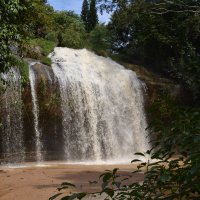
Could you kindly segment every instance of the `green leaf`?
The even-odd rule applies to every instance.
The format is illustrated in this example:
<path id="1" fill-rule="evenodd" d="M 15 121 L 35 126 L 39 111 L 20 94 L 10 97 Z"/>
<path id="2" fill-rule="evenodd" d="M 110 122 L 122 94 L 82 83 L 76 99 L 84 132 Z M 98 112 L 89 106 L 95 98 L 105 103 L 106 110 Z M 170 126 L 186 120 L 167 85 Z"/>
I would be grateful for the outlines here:
<path id="1" fill-rule="evenodd" d="M 66 196 L 61 199 L 62 200 L 69 200 L 70 198 L 70 196 Z"/>
<path id="2" fill-rule="evenodd" d="M 71 195 L 73 196 L 66 196 L 61 199 L 62 200 L 72 200 L 76 199 L 77 195 L 75 194 Z"/>
<path id="3" fill-rule="evenodd" d="M 115 175 L 118 170 L 119 170 L 119 168 L 115 168 L 114 170 L 113 168 L 113 175 Z"/>
<path id="4" fill-rule="evenodd" d="M 77 187 L 75 185 L 68 182 L 65 182 L 60 185 L 62 186 L 66 186 Z"/>
<path id="5" fill-rule="evenodd" d="M 135 159 L 131 161 L 131 163 L 136 162 L 141 162 L 141 160 L 137 159 Z"/>
<path id="6" fill-rule="evenodd" d="M 112 174 L 109 173 L 107 174 L 103 177 L 103 182 L 107 182 L 108 181 L 112 178 Z"/>
<path id="7" fill-rule="evenodd" d="M 68 186 L 64 186 L 56 189 L 59 191 L 64 190 L 70 188 Z"/>
<path id="8" fill-rule="evenodd" d="M 146 156 L 142 153 L 141 152 L 137 152 L 136 154 L 135 152 L 135 155 L 139 155 L 144 157 Z"/>
<path id="9" fill-rule="evenodd" d="M 56 194 L 53 196 L 49 198 L 49 200 L 53 200 L 57 198 L 59 196 L 63 194 L 64 193 L 60 193 Z"/>
<path id="10" fill-rule="evenodd" d="M 103 182 L 102 184 L 102 188 L 103 190 L 106 186 L 107 188 L 108 182 Z"/>
<path id="11" fill-rule="evenodd" d="M 86 193 L 78 193 L 77 196 L 78 199 L 80 200 L 86 196 L 88 194 Z"/>
<path id="12" fill-rule="evenodd" d="M 143 171 L 141 170 L 136 170 L 132 172 L 132 174 L 137 173 L 139 173 Z"/>
<path id="13" fill-rule="evenodd" d="M 139 165 L 143 166 L 146 166 L 147 164 L 148 163 L 144 162 Z"/>
<path id="14" fill-rule="evenodd" d="M 197 172 L 199 171 L 200 167 L 197 163 L 196 165 L 193 165 L 190 171 L 191 175 L 193 175 Z"/>
<path id="15" fill-rule="evenodd" d="M 106 188 L 102 191 L 111 197 L 111 199 L 114 195 L 114 193 L 113 189 L 109 188 Z"/>
<path id="16" fill-rule="evenodd" d="M 110 179 L 111 178 L 113 177 L 113 174 L 109 172 L 107 173 L 105 173 L 101 175 L 100 176 L 99 178 L 103 177 L 103 182 L 108 182 Z"/>

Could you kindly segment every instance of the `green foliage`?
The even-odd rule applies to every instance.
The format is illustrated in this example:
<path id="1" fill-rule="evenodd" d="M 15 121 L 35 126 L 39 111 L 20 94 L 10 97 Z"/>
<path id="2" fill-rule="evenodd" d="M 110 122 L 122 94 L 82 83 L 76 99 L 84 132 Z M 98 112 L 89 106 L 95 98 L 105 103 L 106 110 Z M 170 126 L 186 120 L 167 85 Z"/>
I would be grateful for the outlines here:
<path id="1" fill-rule="evenodd" d="M 19 57 L 29 57 L 40 60 L 44 63 L 49 65 L 51 62 L 46 56 L 51 52 L 56 45 L 64 47 L 77 48 L 75 49 L 83 48 L 86 43 L 86 38 L 87 36 L 85 30 L 84 22 L 82 21 L 80 16 L 71 11 L 63 11 L 59 12 L 52 10 L 54 9 L 45 2 L 47 1 L 39 0 L 35 0 L 33 1 L 10 1 L 7 4 L 4 0 L 0 2 L 0 14 L 1 22 L 0 27 L 1 31 L 0 36 L 0 59 L 1 71 L 7 70 L 8 68 L 17 64 Z M 95 1 L 92 1 L 90 6 L 91 14 L 91 23 L 94 29 L 94 21 L 97 17 L 93 18 L 96 12 L 96 5 Z M 88 7 L 88 12 L 87 16 L 89 17 L 89 4 Z M 92 40 L 95 38 L 93 36 Z"/>
<path id="2" fill-rule="evenodd" d="M 102 190 L 96 193 L 89 193 L 86 195 L 100 195 L 104 194 L 108 197 L 104 199 L 123 200 L 129 199 L 140 200 L 154 200 L 165 199 L 171 200 L 184 199 L 182 200 L 191 199 L 200 199 L 200 144 L 199 146 L 200 138 L 200 112 L 199 108 L 193 109 L 186 108 L 179 105 L 168 96 L 164 94 L 164 97 L 159 97 L 152 106 L 150 111 L 153 119 L 149 127 L 149 136 L 151 139 L 152 149 L 145 152 L 139 152 L 135 154 L 143 159 L 136 159 L 132 160 L 132 163 L 138 163 L 137 170 L 132 172 L 133 175 L 139 173 L 144 173 L 145 177 L 142 183 L 137 183 L 123 184 L 128 178 L 125 179 L 118 174 L 118 169 L 108 170 L 100 176 L 102 183 Z"/>
<path id="3" fill-rule="evenodd" d="M 88 13 L 88 29 L 89 31 L 93 30 L 98 23 L 98 18 L 96 4 L 96 0 L 91 0 L 90 5 L 90 9 Z"/>
<path id="4" fill-rule="evenodd" d="M 12 65 L 16 63 L 12 61 L 15 61 L 11 58 L 13 58 L 13 54 L 11 49 L 11 45 L 15 45 L 21 42 L 22 40 L 21 30 L 19 29 L 17 21 L 20 12 L 23 12 L 25 8 L 24 5 L 19 3 L 20 2 L 16 0 L 14 1 L 15 0 L 7 2 L 3 1 L 0 1 L 0 21 L 1 19 L 0 28 L 1 32 L 0 33 L 0 71 L 4 71 Z"/>
<path id="5" fill-rule="evenodd" d="M 21 48 L 27 41 L 27 37 L 33 36 L 44 36 L 48 31 L 48 30 L 52 25 L 53 21 L 51 15 L 54 12 L 51 6 L 45 4 L 45 1 L 41 0 L 25 1 L 24 0 L 20 1 L 16 0 L 8 1 L 1 0 L 0 3 L 0 17 L 1 21 L 0 26 L 1 31 L 0 36 L 0 58 L 1 72 L 12 66 L 16 64 L 14 60 L 12 59 L 13 55 L 20 57 L 22 52 L 21 53 Z"/>
<path id="6" fill-rule="evenodd" d="M 48 33 L 47 34 L 45 37 L 45 39 L 53 42 L 57 44 L 58 44 L 58 33 L 55 31 L 51 31 Z"/>
<path id="7" fill-rule="evenodd" d="M 58 42 L 58 46 L 74 48 L 78 49 L 83 47 L 84 41 L 85 31 L 84 24 L 81 20 L 80 17 L 72 12 L 63 11 L 61 12 L 57 12 L 55 16 L 55 21 L 57 25 L 59 31 L 58 32 L 58 37 L 57 35 Z"/>
<path id="8" fill-rule="evenodd" d="M 45 56 L 42 56 L 41 60 L 41 64 L 42 63 L 46 65 L 51 66 L 52 63 L 51 59 Z"/>
<path id="9" fill-rule="evenodd" d="M 29 57 L 36 59 L 41 60 L 42 63 L 50 66 L 51 64 L 51 59 L 47 57 L 53 50 L 56 45 L 56 43 L 52 41 L 41 38 L 36 38 L 38 39 L 34 39 L 30 41 L 30 46 L 32 46 L 33 47 L 31 53 L 32 51 L 32 54 L 30 53 Z M 35 58 L 34 55 L 35 57 L 34 50 L 34 46 L 36 49 L 38 46 L 40 50 L 41 48 L 41 57 L 37 57 L 37 54 Z"/>
<path id="10" fill-rule="evenodd" d="M 72 48 L 77 49 L 83 48 L 84 45 L 83 44 L 84 40 L 83 42 L 83 35 L 78 32 L 74 31 L 76 30 L 71 29 L 67 29 L 64 34 L 61 33 L 59 41 L 59 46 Z"/>
<path id="11" fill-rule="evenodd" d="M 105 3 L 101 5 L 101 9 L 116 9 L 112 16 L 111 21 L 108 25 L 112 33 L 112 37 L 113 49 L 119 52 L 131 56 L 133 62 L 138 60 L 147 66 L 147 65 L 158 72 L 166 75 L 174 79 L 190 90 L 193 95 L 193 99 L 197 101 L 200 97 L 199 78 L 200 74 L 199 67 L 200 62 L 199 58 L 200 54 L 200 30 L 199 32 L 200 19 L 199 10 L 200 6 L 199 1 L 189 1 L 185 0 L 175 1 L 167 1 L 163 0 L 159 1 L 149 1 L 145 0 L 139 1 L 123 1 L 119 0 L 112 3 L 105 1 L 100 1 Z"/>
<path id="12" fill-rule="evenodd" d="M 107 27 L 103 24 L 99 24 L 88 34 L 87 38 L 87 42 L 85 44 L 86 48 L 90 49 L 99 55 L 104 56 L 108 56 L 108 53 L 111 46 L 111 38 L 110 33 Z"/>
<path id="13" fill-rule="evenodd" d="M 90 35 L 89 39 L 90 37 L 90 43 L 94 46 L 96 46 L 96 48 L 101 49 L 106 49 L 110 48 L 111 44 L 111 38 L 110 33 L 106 26 L 103 24 L 99 24 L 94 28 L 95 29 L 91 31 Z"/>
<path id="14" fill-rule="evenodd" d="M 147 172 L 143 187 L 146 187 L 146 197 L 153 199 L 159 198 L 164 199 L 198 199 L 200 196 L 199 184 L 200 180 L 199 178 L 200 170 L 199 161 L 200 157 L 199 136 L 200 131 L 199 127 L 200 121 L 200 113 L 198 109 L 193 110 L 184 108 L 176 105 L 168 98 L 166 100 L 160 97 L 155 103 L 153 107 L 153 120 L 150 128 L 151 132 L 150 133 L 153 139 L 154 150 L 151 155 L 151 159 L 155 159 L 158 161 L 149 164 L 149 171 Z"/>
<path id="15" fill-rule="evenodd" d="M 21 63 L 17 65 L 19 68 L 21 76 L 22 85 L 24 86 L 28 84 L 29 82 L 29 66 L 27 62 L 26 61 L 22 61 Z"/>
<path id="16" fill-rule="evenodd" d="M 83 20 L 85 27 L 86 31 L 89 32 L 93 30 L 98 23 L 98 18 L 96 4 L 96 0 L 90 0 L 88 4 L 88 1 L 86 0 L 83 1 L 81 16 L 82 21 Z"/>
<path id="17" fill-rule="evenodd" d="M 30 41 L 30 42 L 32 45 L 41 47 L 42 51 L 42 55 L 46 56 L 50 55 L 48 54 L 51 53 L 56 45 L 55 42 L 43 39 L 44 38 L 37 38 Z"/>
<path id="18" fill-rule="evenodd" d="M 36 0 L 34 1 L 33 1 L 31 9 L 30 8 L 29 13 L 27 13 L 25 17 L 28 18 L 29 26 L 29 28 L 31 32 L 33 37 L 45 37 L 51 30 L 55 28 L 54 16 L 54 12 L 55 12 L 51 6 L 47 4 L 44 4 L 44 2 L 40 0 Z"/>
<path id="19" fill-rule="evenodd" d="M 86 30 L 89 31 L 88 22 L 89 24 L 88 20 L 89 6 L 88 0 L 84 0 L 83 2 L 81 15 L 81 19 L 83 20 L 85 27 Z"/>

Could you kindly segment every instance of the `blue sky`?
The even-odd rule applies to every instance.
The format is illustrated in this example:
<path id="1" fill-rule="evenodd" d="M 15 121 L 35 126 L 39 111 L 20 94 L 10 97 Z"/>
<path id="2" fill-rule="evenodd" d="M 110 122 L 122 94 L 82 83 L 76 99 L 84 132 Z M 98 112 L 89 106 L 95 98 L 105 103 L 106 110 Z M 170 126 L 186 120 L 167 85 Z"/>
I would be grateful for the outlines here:
<path id="1" fill-rule="evenodd" d="M 48 0 L 48 3 L 53 6 L 55 10 L 73 10 L 75 13 L 80 14 L 81 12 L 82 4 L 83 0 Z M 109 16 L 109 15 L 105 13 L 103 16 L 99 14 L 99 21 L 102 22 L 108 22 Z"/>

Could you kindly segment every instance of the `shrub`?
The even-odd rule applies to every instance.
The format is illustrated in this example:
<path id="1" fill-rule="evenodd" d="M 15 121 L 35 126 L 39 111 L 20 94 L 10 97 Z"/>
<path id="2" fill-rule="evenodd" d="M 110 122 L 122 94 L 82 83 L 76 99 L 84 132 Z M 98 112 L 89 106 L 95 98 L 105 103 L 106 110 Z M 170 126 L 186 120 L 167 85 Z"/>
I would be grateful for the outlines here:
<path id="1" fill-rule="evenodd" d="M 61 34 L 60 38 L 61 37 L 60 41 L 59 46 L 72 48 L 76 49 L 80 49 L 83 48 L 84 44 L 83 42 L 83 38 L 81 34 L 82 33 L 77 32 L 73 31 L 75 30 L 67 29 L 64 34 Z"/>
<path id="2" fill-rule="evenodd" d="M 135 154 L 144 158 L 142 160 L 136 159 L 132 161 L 138 163 L 137 170 L 132 173 L 145 173 L 145 180 L 141 183 L 124 184 L 122 178 L 117 173 L 118 168 L 111 171 L 107 171 L 100 176 L 102 180 L 102 190 L 96 193 L 94 194 L 96 195 L 106 194 L 106 199 L 121 200 L 133 199 L 136 200 L 159 200 L 163 199 L 168 200 L 175 200 L 180 199 L 184 200 L 195 199 L 200 199 L 200 144 L 199 146 L 200 138 L 200 112 L 198 108 L 192 110 L 174 103 L 169 97 L 165 98 L 160 98 L 153 104 L 152 111 L 153 120 L 149 128 L 151 136 L 153 133 L 152 142 L 152 149 L 145 152 L 139 152 Z M 64 198 L 68 199 L 81 199 L 88 195 L 87 193 L 75 193 Z M 51 200 L 55 199 L 63 193 L 61 192 L 49 199 Z M 67 188 L 63 183 L 58 191 L 61 191 Z"/>
<path id="3" fill-rule="evenodd" d="M 51 59 L 45 56 L 44 55 L 41 59 L 41 63 L 45 64 L 46 65 L 51 66 L 52 62 Z"/>
<path id="4" fill-rule="evenodd" d="M 58 42 L 58 33 L 54 31 L 52 31 L 48 33 L 45 37 L 46 40 L 51 41 L 57 44 Z"/>
<path id="5" fill-rule="evenodd" d="M 33 44 L 33 45 L 41 47 L 42 51 L 42 55 L 47 56 L 48 56 L 49 53 L 51 53 L 56 45 L 56 43 L 48 40 L 46 40 L 42 38 L 39 38 L 31 40 L 31 44 Z"/>

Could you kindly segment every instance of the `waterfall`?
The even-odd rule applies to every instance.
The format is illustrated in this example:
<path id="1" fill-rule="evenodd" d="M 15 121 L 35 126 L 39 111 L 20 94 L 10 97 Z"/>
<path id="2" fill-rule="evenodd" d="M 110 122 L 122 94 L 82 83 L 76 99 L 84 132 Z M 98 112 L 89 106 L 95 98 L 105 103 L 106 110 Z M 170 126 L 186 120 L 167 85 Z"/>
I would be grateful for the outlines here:
<path id="1" fill-rule="evenodd" d="M 143 89 L 143 83 L 139 80 L 134 72 L 125 68 L 108 58 L 100 57 L 85 49 L 77 50 L 66 48 L 55 48 L 50 57 L 53 63 L 51 67 L 49 67 L 37 62 L 31 62 L 29 66 L 29 77 L 30 83 L 25 86 L 22 94 L 21 81 L 21 77 L 18 68 L 13 68 L 7 73 L 1 74 L 0 85 L 0 163 L 18 164 L 28 161 L 37 161 L 37 163 L 54 160 L 70 163 L 128 163 L 135 158 L 134 152 L 146 152 L 149 148 L 146 129 L 147 125 L 144 109 Z"/>
<path id="2" fill-rule="evenodd" d="M 21 81 L 21 77 L 18 69 L 12 67 L 9 72 L 1 74 L 0 81 L 0 111 L 1 109 L 0 118 L 0 123 L 1 141 L 1 145 L 3 156 L 4 163 L 11 164 L 16 164 L 24 162 L 25 156 L 25 148 L 23 132 L 23 123 L 22 110 L 23 102 L 22 104 Z"/>
<path id="3" fill-rule="evenodd" d="M 142 84 L 134 72 L 127 70 L 122 66 L 108 58 L 104 58 L 96 55 L 86 50 L 76 50 L 65 48 L 55 48 L 53 53 L 49 54 L 53 62 L 52 66 L 53 71 L 58 80 L 60 88 L 62 115 L 62 121 L 63 131 L 65 160 L 70 162 L 79 161 L 90 161 L 99 162 L 103 161 L 124 162 L 130 162 L 133 158 L 135 152 L 143 152 L 149 149 L 148 142 L 146 138 L 147 135 L 145 129 L 147 126 L 143 105 Z"/>
<path id="4" fill-rule="evenodd" d="M 41 132 L 39 128 L 39 114 L 38 101 L 36 87 L 36 77 L 33 68 L 31 67 L 37 63 L 34 62 L 30 64 L 29 69 L 29 77 L 31 89 L 32 103 L 32 110 L 34 118 L 34 129 L 35 135 L 36 153 L 36 160 L 38 163 L 43 161 L 42 146 L 41 136 Z"/>

